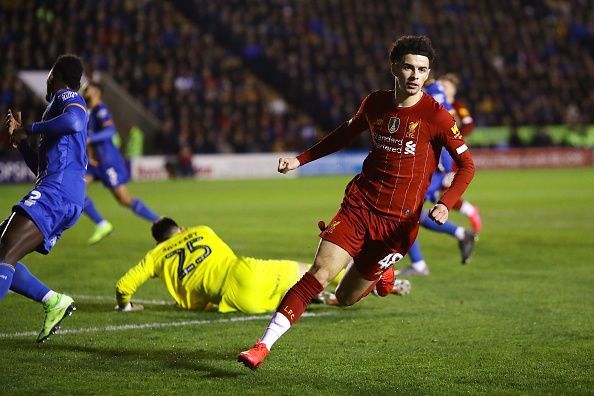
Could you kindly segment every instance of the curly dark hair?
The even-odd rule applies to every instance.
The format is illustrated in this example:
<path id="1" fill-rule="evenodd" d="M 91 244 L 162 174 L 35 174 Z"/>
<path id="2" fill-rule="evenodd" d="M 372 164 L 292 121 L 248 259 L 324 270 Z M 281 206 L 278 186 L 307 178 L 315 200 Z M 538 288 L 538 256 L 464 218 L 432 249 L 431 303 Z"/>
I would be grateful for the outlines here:
<path id="1" fill-rule="evenodd" d="M 435 58 L 435 52 L 428 37 L 423 35 L 415 36 L 409 35 L 400 37 L 394 44 L 390 52 L 390 59 L 391 63 L 395 63 L 402 59 L 403 56 L 407 54 L 412 54 L 426 56 L 429 60 L 430 66 Z"/>

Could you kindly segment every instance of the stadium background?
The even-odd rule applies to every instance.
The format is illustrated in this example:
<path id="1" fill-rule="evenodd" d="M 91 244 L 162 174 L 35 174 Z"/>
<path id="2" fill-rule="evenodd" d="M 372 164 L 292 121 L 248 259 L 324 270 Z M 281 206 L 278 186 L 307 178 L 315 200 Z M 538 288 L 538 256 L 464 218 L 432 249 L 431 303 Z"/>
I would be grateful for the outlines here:
<path id="1" fill-rule="evenodd" d="M 302 151 L 352 114 L 369 91 L 393 87 L 386 56 L 393 40 L 404 33 L 421 33 L 430 36 L 439 56 L 434 72 L 457 72 L 462 82 L 457 94 L 470 108 L 478 127 L 469 139 L 475 153 L 517 158 L 514 167 L 582 166 L 582 169 L 481 171 L 467 195 L 482 208 L 486 225 L 471 268 L 457 268 L 454 246 L 446 246 L 431 234 L 422 239 L 435 270 L 429 279 L 414 280 L 412 297 L 388 304 L 372 300 L 339 316 L 305 320 L 301 331 L 318 336 L 294 335 L 270 362 L 269 377 L 249 378 L 231 364 L 235 351 L 252 342 L 263 323 L 215 324 L 208 328 L 185 328 L 115 331 L 100 338 L 92 332 L 59 336 L 41 353 L 29 340 L 13 334 L 36 329 L 38 312 L 27 302 L 10 295 L 2 304 L 0 368 L 15 367 L 8 375 L 8 393 L 83 393 L 137 391 L 173 392 L 165 383 L 172 377 L 189 393 L 198 382 L 209 394 L 249 389 L 249 393 L 282 393 L 277 381 L 288 383 L 288 393 L 532 393 L 592 393 L 593 368 L 592 224 L 594 121 L 594 4 L 589 1 L 368 1 L 334 0 L 308 1 L 0 1 L 0 115 L 9 108 L 21 110 L 27 121 L 39 120 L 46 103 L 18 76 L 25 70 L 47 71 L 59 53 L 74 52 L 84 60 L 87 75 L 107 83 L 113 103 L 139 110 L 133 121 L 115 112 L 123 152 L 133 161 L 148 155 L 163 155 L 164 177 L 195 176 L 198 180 L 137 182 L 131 188 L 151 198 L 157 210 L 188 221 L 212 224 L 235 249 L 247 255 L 310 260 L 315 247 L 315 221 L 333 215 L 347 179 L 340 177 L 205 182 L 199 179 L 212 175 L 200 165 L 201 157 L 227 164 L 238 159 L 235 155 Z M 115 218 L 116 232 L 99 250 L 85 247 L 84 240 L 92 225 L 83 218 L 51 256 L 26 258 L 32 269 L 61 289 L 96 299 L 82 300 L 71 327 L 89 329 L 151 322 L 216 321 L 213 315 L 185 313 L 157 304 L 143 317 L 113 317 L 110 299 L 115 280 L 150 247 L 145 223 L 128 219 L 100 186 L 90 190 L 109 217 Z M 0 163 L 6 183 L 32 177 L 12 170 L 20 161 L 3 132 L 0 136 Z M 349 173 L 369 144 L 367 135 L 351 147 L 354 156 L 340 159 L 328 172 Z M 0 186 L 5 214 L 28 186 Z M 71 370 L 72 379 L 46 379 L 43 368 L 55 363 L 60 370 Z M 328 371 L 313 374 L 319 387 L 297 377 L 328 362 Z M 147 299 L 167 299 L 157 284 L 139 295 Z M 362 333 L 386 329 L 371 340 L 357 334 L 358 325 Z M 344 373 L 353 370 L 361 375 L 360 383 Z M 340 366 L 363 357 L 365 364 Z M 296 355 L 295 349 L 307 350 L 307 356 Z M 152 373 L 148 382 L 141 371 Z"/>

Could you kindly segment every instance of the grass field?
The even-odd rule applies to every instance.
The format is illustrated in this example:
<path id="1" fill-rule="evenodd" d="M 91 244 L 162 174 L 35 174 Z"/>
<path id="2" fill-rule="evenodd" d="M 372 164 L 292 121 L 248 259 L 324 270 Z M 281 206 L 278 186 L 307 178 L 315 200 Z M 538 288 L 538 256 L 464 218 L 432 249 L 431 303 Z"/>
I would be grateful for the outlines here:
<path id="1" fill-rule="evenodd" d="M 63 325 L 70 333 L 58 334 L 39 348 L 34 341 L 43 317 L 40 305 L 10 293 L 0 304 L 0 366 L 2 370 L 1 394 L 322 394 L 594 394 L 594 169 L 479 172 L 466 197 L 480 206 L 485 226 L 471 264 L 461 267 L 455 240 L 421 230 L 422 247 L 433 274 L 428 278 L 412 279 L 412 293 L 404 297 L 390 296 L 384 299 L 371 296 L 352 308 L 316 307 L 276 344 L 263 367 L 254 373 L 234 361 L 238 352 L 250 346 L 261 334 L 269 318 L 179 311 L 171 305 L 147 303 L 145 312 L 126 314 L 114 313 L 114 282 L 152 246 L 148 224 L 121 208 L 99 184 L 89 189 L 99 208 L 116 226 L 113 235 L 92 248 L 85 245 L 93 225 L 84 217 L 63 238 L 49 256 L 31 255 L 24 260 L 31 270 L 52 288 L 77 296 L 78 311 Z M 311 262 L 317 243 L 316 223 L 320 219 L 329 220 L 338 207 L 347 177 L 236 181 L 177 181 L 131 184 L 130 189 L 161 214 L 172 216 L 186 225 L 209 224 L 238 254 L 264 258 L 288 258 Z M 0 207 L 9 215 L 10 206 L 29 190 L 29 186 L 0 186 Z M 157 280 L 148 283 L 137 293 L 140 299 L 169 300 L 164 288 Z M 459 215 L 453 215 L 454 220 L 467 224 Z"/>

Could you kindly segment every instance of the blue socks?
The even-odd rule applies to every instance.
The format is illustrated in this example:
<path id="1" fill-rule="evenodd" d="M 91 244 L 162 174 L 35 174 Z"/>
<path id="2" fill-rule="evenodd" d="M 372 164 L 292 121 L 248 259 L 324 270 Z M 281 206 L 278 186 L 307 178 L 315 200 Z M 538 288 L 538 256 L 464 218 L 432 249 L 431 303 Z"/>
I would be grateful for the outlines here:
<path id="1" fill-rule="evenodd" d="M 104 220 L 104 219 L 97 210 L 92 200 L 87 196 L 85 196 L 84 208 L 83 209 L 84 213 L 96 224 L 98 224 L 102 221 Z"/>
<path id="2" fill-rule="evenodd" d="M 421 253 L 420 245 L 418 241 L 418 239 L 416 239 L 414 243 L 411 246 L 408 253 L 410 259 L 413 263 L 424 260 L 423 259 L 422 252 Z"/>
<path id="3" fill-rule="evenodd" d="M 42 283 L 34 276 L 30 272 L 27 267 L 20 262 L 18 262 L 16 266 L 10 289 L 14 292 L 38 302 L 42 302 L 42 299 L 52 290 Z"/>
<path id="4" fill-rule="evenodd" d="M 14 267 L 2 260 L 0 260 L 0 301 L 6 295 L 11 285 L 15 271 Z"/>
<path id="5" fill-rule="evenodd" d="M 160 217 L 150 210 L 144 203 L 144 202 L 137 198 L 134 198 L 131 207 L 132 211 L 137 215 L 146 219 L 151 222 L 155 222 Z"/>
<path id="6" fill-rule="evenodd" d="M 134 198 L 130 207 L 133 212 L 137 215 L 151 222 L 154 222 L 159 219 L 159 216 L 149 209 L 140 199 Z M 98 224 L 104 220 L 103 216 L 99 213 L 94 204 L 92 200 L 87 196 L 85 196 L 84 209 L 84 213 L 96 224 Z"/>
<path id="7" fill-rule="evenodd" d="M 448 221 L 442 225 L 438 224 L 429 218 L 428 211 L 423 210 L 421 214 L 420 221 L 421 225 L 426 228 L 436 232 L 445 233 L 449 234 L 456 237 L 456 229 L 459 227 L 453 223 Z"/>

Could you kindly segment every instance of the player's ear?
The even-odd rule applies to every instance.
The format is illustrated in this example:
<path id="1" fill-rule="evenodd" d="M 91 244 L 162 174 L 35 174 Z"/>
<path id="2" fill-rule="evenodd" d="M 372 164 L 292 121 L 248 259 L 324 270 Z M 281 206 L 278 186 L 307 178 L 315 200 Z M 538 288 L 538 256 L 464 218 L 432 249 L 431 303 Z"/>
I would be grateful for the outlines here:
<path id="1" fill-rule="evenodd" d="M 395 78 L 396 76 L 396 71 L 398 66 L 397 63 L 391 63 L 391 73 Z"/>

